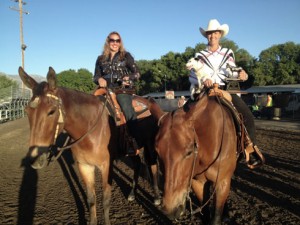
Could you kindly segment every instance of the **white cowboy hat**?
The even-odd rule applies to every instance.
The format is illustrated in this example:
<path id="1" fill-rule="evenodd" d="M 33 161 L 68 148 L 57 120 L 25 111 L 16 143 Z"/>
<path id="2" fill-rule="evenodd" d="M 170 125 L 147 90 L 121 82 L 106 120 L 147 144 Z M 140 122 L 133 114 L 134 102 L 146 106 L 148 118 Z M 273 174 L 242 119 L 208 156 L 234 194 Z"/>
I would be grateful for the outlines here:
<path id="1" fill-rule="evenodd" d="M 203 36 L 206 37 L 207 37 L 207 36 L 206 32 L 211 31 L 217 31 L 215 30 L 221 31 L 221 37 L 225 37 L 228 34 L 229 30 L 229 26 L 226 24 L 220 25 L 220 23 L 215 19 L 211 19 L 213 20 L 210 20 L 208 24 L 207 29 L 204 29 L 200 27 L 200 31 Z"/>

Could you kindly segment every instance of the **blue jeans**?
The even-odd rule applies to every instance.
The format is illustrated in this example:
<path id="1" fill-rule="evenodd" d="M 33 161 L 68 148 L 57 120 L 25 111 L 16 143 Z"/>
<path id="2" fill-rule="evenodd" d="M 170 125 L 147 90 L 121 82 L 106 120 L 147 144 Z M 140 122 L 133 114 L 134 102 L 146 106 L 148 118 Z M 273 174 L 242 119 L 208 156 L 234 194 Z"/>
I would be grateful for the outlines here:
<path id="1" fill-rule="evenodd" d="M 126 119 L 126 123 L 128 127 L 130 134 L 132 137 L 137 138 L 137 117 L 133 107 L 132 106 L 132 96 L 127 94 L 118 94 L 117 96 L 117 100 L 123 112 Z"/>

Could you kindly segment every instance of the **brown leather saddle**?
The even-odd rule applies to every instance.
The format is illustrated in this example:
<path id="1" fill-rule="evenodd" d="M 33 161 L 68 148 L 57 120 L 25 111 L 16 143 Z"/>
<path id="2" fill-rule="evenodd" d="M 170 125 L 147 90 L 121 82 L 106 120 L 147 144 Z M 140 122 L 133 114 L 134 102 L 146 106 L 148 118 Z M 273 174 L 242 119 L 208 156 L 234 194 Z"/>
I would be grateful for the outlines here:
<path id="1" fill-rule="evenodd" d="M 121 108 L 117 101 L 116 94 L 129 94 L 133 96 L 132 105 L 136 113 L 138 121 L 139 120 L 150 116 L 151 114 L 146 104 L 139 100 L 143 97 L 136 96 L 132 90 L 119 88 L 115 90 L 104 88 L 99 88 L 95 90 L 93 94 L 103 101 L 110 114 L 114 119 L 116 125 L 119 129 L 120 135 L 119 141 L 119 145 L 120 153 L 124 153 L 127 156 L 133 156 L 138 155 L 142 147 L 137 145 L 135 140 L 129 135 L 128 129 L 126 125 L 126 120 Z"/>
<path id="2" fill-rule="evenodd" d="M 210 90 L 208 95 L 211 96 L 218 96 L 221 104 L 228 108 L 231 113 L 234 120 L 237 135 L 238 139 L 238 146 L 237 156 L 238 156 L 243 152 L 245 156 L 245 160 L 248 165 L 249 168 L 253 169 L 254 167 L 248 164 L 250 159 L 250 154 L 254 152 L 256 153 L 261 160 L 262 164 L 264 164 L 265 160 L 264 156 L 263 155 L 256 145 L 254 146 L 249 136 L 243 121 L 243 117 L 242 116 L 236 109 L 233 105 L 232 103 L 232 99 L 229 92 L 219 89 L 219 88 L 218 84 L 214 84 L 212 89 Z"/>
<path id="3" fill-rule="evenodd" d="M 137 96 L 131 91 L 119 89 L 114 91 L 110 89 L 104 88 L 99 88 L 95 90 L 93 94 L 98 97 L 101 98 L 108 103 L 107 107 L 110 113 L 115 119 L 116 125 L 119 126 L 126 124 L 126 120 L 121 108 L 117 101 L 116 95 L 121 93 L 125 94 L 129 94 L 133 95 L 132 105 L 137 115 L 137 119 L 141 119 L 150 116 L 151 114 L 148 108 L 147 109 L 147 105 L 140 101 L 139 100 Z"/>

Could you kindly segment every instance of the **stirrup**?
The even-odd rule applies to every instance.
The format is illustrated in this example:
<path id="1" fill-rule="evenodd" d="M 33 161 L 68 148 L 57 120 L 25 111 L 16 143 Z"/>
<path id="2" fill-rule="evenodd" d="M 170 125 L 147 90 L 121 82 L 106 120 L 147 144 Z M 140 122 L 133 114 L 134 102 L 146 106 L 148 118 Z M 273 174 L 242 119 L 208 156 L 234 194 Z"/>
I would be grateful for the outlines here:
<path id="1" fill-rule="evenodd" d="M 253 147 L 253 143 L 251 143 L 246 147 L 245 152 L 245 154 L 247 166 L 251 169 L 257 168 L 261 166 L 265 163 L 265 159 L 261 152 L 255 144 Z M 257 161 L 259 161 L 258 163 L 253 165 L 251 164 L 250 163 L 250 154 L 256 154 L 256 156 L 258 156 L 258 157 Z"/>
<path id="2" fill-rule="evenodd" d="M 129 143 L 129 147 L 128 147 L 126 156 L 134 156 L 139 155 L 140 151 L 140 150 L 136 141 L 135 138 L 131 137 L 130 138 L 129 136 L 127 141 L 129 142 L 128 145 Z"/>

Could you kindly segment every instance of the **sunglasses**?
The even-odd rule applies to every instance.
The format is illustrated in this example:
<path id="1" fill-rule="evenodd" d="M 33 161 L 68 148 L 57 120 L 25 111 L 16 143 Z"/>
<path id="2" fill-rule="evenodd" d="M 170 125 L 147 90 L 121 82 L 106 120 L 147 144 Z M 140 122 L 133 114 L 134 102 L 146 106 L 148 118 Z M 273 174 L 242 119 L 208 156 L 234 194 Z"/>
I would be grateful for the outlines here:
<path id="1" fill-rule="evenodd" d="M 110 37 L 109 42 L 112 43 L 120 43 L 122 41 L 119 39 L 111 39 Z"/>

